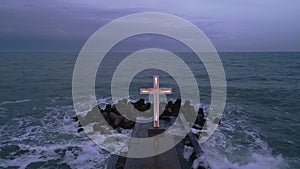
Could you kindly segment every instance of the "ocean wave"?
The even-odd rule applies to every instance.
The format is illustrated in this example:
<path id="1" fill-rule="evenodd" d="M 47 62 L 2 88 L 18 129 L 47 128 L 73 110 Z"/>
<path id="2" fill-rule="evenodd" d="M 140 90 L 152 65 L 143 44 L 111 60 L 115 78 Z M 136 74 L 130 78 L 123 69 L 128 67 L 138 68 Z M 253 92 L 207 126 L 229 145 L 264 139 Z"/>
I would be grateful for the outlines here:
<path id="1" fill-rule="evenodd" d="M 17 145 L 23 153 L 18 150 L 9 154 L 7 159 L 0 157 L 0 167 L 17 166 L 24 168 L 29 165 L 34 165 L 47 163 L 51 163 L 51 160 L 58 160 L 56 163 L 68 165 L 72 168 L 103 168 L 110 155 L 99 147 L 88 138 L 86 136 L 82 137 L 82 134 L 77 133 L 77 124 L 71 120 L 75 113 L 72 105 L 67 106 L 62 106 L 46 107 L 45 116 L 39 119 L 35 119 L 35 117 L 23 117 L 16 120 L 19 123 L 13 123 L 19 128 L 18 132 L 18 136 L 5 141 L 21 143 Z M 247 120 L 246 113 L 241 111 L 236 106 L 226 107 L 221 124 L 217 129 L 210 139 L 201 145 L 203 152 L 202 156 L 197 159 L 194 163 L 205 163 L 213 169 L 248 169 L 252 168 L 263 169 L 273 169 L 286 168 L 286 160 L 281 154 L 274 154 L 269 146 L 259 135 L 254 126 Z M 101 104 L 111 104 L 111 98 L 104 98 L 96 101 Z M 196 104 L 195 107 L 202 107 L 207 115 L 210 106 L 206 104 Z M 31 100 L 19 100 L 11 103 L 25 102 Z M 130 131 L 124 131 L 124 134 L 130 134 Z M 13 132 L 9 130 L 5 131 L 1 129 L 2 132 Z M 29 141 L 29 144 L 23 143 Z M 9 126 L 4 128 L 11 128 Z"/>
<path id="2" fill-rule="evenodd" d="M 15 166 L 22 169 L 27 167 L 31 168 L 35 168 L 39 167 L 44 168 L 60 168 L 58 167 L 67 168 L 104 168 L 111 155 L 102 149 L 84 134 L 80 133 L 77 133 L 78 124 L 71 119 L 75 116 L 72 104 L 68 106 L 63 106 L 45 107 L 44 116 L 35 116 L 34 112 L 31 116 L 22 116 L 14 118 L 11 123 L 1 126 L 1 134 L 4 138 L 1 140 L 0 153 L 0 168 L 10 167 Z M 129 131 L 124 131 L 124 135 L 130 133 Z"/>
<path id="3" fill-rule="evenodd" d="M 0 106 L 8 104 L 12 104 L 21 103 L 32 101 L 29 99 L 25 99 L 23 100 L 9 101 L 4 101 L 0 103 Z"/>
<path id="4" fill-rule="evenodd" d="M 231 106 L 231 110 L 226 112 L 223 116 L 222 122 L 214 133 L 209 139 L 209 140 L 202 144 L 201 145 L 203 152 L 202 156 L 198 158 L 198 162 L 206 163 L 212 169 L 250 169 L 254 168 L 259 169 L 274 169 L 289 168 L 284 158 L 281 154 L 274 154 L 272 150 L 266 142 L 262 140 L 259 134 L 256 130 L 254 125 L 250 124 L 243 112 L 239 110 L 232 110 Z"/>
<path id="5" fill-rule="evenodd" d="M 58 144 L 54 144 L 47 146 L 35 146 L 22 144 L 16 145 L 11 145 L 0 147 L 2 149 L 7 149 L 6 156 L 5 158 L 0 158 L 0 168 L 3 167 L 15 166 L 22 169 L 29 167 L 33 167 L 34 168 L 38 166 L 44 168 L 58 168 L 63 166 L 66 168 L 105 168 L 106 162 L 110 158 L 110 154 L 100 149 L 96 144 L 91 141 L 87 141 L 78 143 Z M 8 152 L 13 149 L 15 151 Z"/>
<path id="6" fill-rule="evenodd" d="M 246 113 L 241 110 L 237 106 L 229 104 L 227 107 L 223 116 L 222 123 L 215 132 L 210 139 L 201 145 L 203 152 L 202 156 L 194 161 L 194 166 L 197 166 L 197 163 L 205 164 L 212 169 L 248 169 L 252 168 L 263 169 L 275 169 L 288 168 L 286 161 L 281 154 L 273 154 L 272 150 L 269 146 L 259 135 L 259 133 L 251 123 L 247 119 Z M 203 108 L 206 115 L 207 116 L 210 106 L 207 104 L 200 103 L 198 104 L 193 104 L 195 108 Z M 108 104 L 112 104 L 112 98 L 105 98 L 98 100 L 98 103 L 102 105 Z M 130 101 L 137 101 L 135 100 L 129 100 Z"/>

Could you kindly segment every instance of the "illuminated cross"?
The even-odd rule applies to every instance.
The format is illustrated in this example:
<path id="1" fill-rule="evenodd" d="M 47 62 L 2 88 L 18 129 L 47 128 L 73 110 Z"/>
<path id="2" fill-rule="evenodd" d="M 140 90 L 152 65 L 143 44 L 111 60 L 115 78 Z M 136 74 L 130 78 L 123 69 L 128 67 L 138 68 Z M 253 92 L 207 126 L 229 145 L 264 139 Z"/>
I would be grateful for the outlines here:
<path id="1" fill-rule="evenodd" d="M 172 94 L 172 89 L 170 88 L 159 88 L 159 76 L 157 75 L 155 75 L 153 76 L 154 80 L 153 88 L 145 89 L 140 89 L 140 94 L 153 94 L 154 98 L 153 102 L 154 106 L 154 128 L 159 128 L 159 94 Z"/>

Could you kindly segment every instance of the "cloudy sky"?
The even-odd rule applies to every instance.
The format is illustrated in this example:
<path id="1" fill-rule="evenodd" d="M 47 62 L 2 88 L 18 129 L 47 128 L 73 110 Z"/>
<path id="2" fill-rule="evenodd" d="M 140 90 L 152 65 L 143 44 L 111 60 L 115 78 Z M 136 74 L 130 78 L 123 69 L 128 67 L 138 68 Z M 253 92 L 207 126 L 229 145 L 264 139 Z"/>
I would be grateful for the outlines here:
<path id="1" fill-rule="evenodd" d="M 163 12 L 173 14 L 185 18 L 194 24 L 199 28 L 208 36 L 215 46 L 218 51 L 300 51 L 300 0 L 294 0 L 191 0 L 187 1 L 179 0 L 114 0 L 46 0 L 42 1 L 34 0 L 2 0 L 0 7 L 0 51 L 46 51 L 50 50 L 59 51 L 78 51 L 89 37 L 102 26 L 112 20 L 125 15 L 140 12 Z"/>

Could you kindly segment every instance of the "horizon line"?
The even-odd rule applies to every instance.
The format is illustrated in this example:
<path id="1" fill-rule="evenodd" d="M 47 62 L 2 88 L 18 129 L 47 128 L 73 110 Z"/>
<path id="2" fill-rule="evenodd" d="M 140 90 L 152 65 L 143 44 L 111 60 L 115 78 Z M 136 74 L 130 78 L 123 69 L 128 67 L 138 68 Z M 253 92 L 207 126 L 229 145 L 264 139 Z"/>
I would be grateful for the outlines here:
<path id="1" fill-rule="evenodd" d="M 0 53 L 6 53 L 13 52 L 17 53 L 26 52 L 35 52 L 40 53 L 44 52 L 55 53 L 62 52 L 67 53 L 65 52 L 76 53 L 81 51 L 79 50 L 0 50 Z M 283 50 L 280 50 L 276 51 L 215 51 L 218 53 L 299 53 L 300 51 L 300 50 L 287 51 Z M 172 51 L 170 52 L 179 53 L 194 53 L 191 51 Z M 129 53 L 133 51 L 131 51 L 113 51 L 110 53 Z M 134 50 L 133 52 L 135 52 Z"/>

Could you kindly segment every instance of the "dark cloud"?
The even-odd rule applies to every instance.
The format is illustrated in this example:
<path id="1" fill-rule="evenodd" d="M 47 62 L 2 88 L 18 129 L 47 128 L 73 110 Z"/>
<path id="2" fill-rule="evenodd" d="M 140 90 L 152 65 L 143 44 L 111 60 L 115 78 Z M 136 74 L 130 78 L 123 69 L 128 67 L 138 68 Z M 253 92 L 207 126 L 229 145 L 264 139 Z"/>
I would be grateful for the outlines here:
<path id="1" fill-rule="evenodd" d="M 234 0 L 224 1 L 217 0 L 212 2 L 202 1 L 194 1 L 187 2 L 175 0 L 164 3 L 158 3 L 161 1 L 148 1 L 142 0 L 138 2 L 129 0 L 125 2 L 102 0 L 81 1 L 77 0 L 69 1 L 54 0 L 50 1 L 44 1 L 30 0 L 26 1 L 20 0 L 3 0 L 0 9 L 0 50 L 74 50 L 78 51 L 89 37 L 102 26 L 112 20 L 122 16 L 134 13 L 147 11 L 166 12 L 180 16 L 190 21 L 200 28 L 212 41 L 219 51 L 269 51 L 300 50 L 300 30 L 300 23 L 298 22 L 299 12 L 296 7 L 299 3 L 295 1 L 288 3 L 281 0 L 267 0 L 263 2 L 256 0 L 243 2 Z"/>

